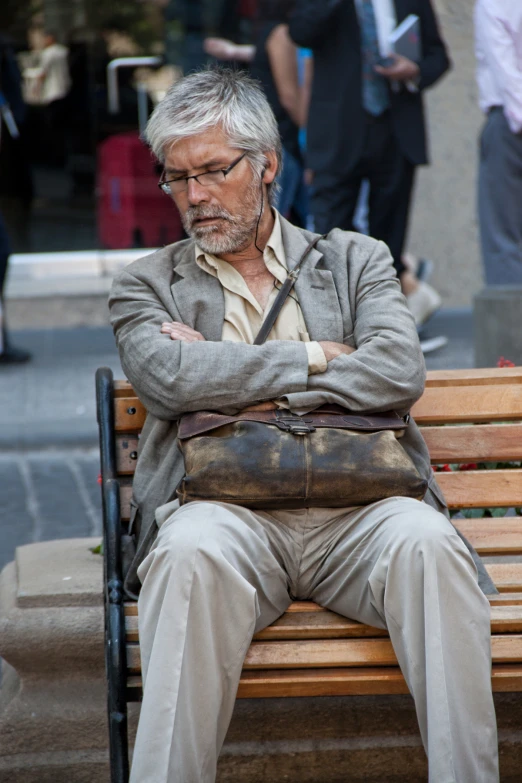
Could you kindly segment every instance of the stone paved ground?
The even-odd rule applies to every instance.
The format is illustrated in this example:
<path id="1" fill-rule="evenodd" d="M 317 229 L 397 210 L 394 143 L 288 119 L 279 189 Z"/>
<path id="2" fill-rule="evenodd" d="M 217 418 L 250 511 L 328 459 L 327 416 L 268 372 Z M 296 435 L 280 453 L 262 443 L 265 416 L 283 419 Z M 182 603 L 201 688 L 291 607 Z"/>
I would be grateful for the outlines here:
<path id="1" fill-rule="evenodd" d="M 101 366 L 110 366 L 118 378 L 123 376 L 111 329 L 107 327 L 85 327 L 65 329 L 29 329 L 14 333 L 12 342 L 33 352 L 33 360 L 25 365 L 0 366 L 0 452 L 5 449 L 16 450 L 43 448 L 60 444 L 71 446 L 96 444 L 97 436 L 94 377 L 96 369 Z"/>
<path id="2" fill-rule="evenodd" d="M 83 449 L 35 450 L 0 454 L 0 507 L 2 511 L 0 561 L 0 569 L 13 558 L 16 547 L 23 544 L 52 539 L 101 535 L 102 525 L 100 488 L 97 482 L 99 467 L 98 451 L 96 447 Z"/>

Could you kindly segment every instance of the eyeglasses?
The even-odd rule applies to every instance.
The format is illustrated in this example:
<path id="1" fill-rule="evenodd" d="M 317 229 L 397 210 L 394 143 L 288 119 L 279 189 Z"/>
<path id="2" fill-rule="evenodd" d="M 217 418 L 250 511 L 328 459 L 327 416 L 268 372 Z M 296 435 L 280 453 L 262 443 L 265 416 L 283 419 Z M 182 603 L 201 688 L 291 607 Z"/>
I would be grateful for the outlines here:
<path id="1" fill-rule="evenodd" d="M 200 185 L 207 186 L 219 186 L 225 181 L 226 177 L 234 167 L 238 165 L 241 160 L 248 154 L 245 152 L 225 169 L 212 170 L 200 174 L 187 177 L 181 177 L 166 181 L 162 180 L 158 183 L 158 187 L 166 194 L 170 196 L 186 191 L 188 188 L 188 181 L 192 179 L 196 180 Z"/>

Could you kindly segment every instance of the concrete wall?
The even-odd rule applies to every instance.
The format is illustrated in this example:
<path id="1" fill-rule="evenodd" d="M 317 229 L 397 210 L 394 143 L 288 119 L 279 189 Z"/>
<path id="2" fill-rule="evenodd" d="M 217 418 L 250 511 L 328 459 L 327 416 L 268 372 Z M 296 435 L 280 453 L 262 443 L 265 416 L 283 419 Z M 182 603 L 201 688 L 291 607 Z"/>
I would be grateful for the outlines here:
<path id="1" fill-rule="evenodd" d="M 478 139 L 482 122 L 482 116 L 477 103 L 473 31 L 473 14 L 474 0 L 432 0 L 437 11 L 443 35 L 447 43 L 453 63 L 453 70 L 425 95 L 431 148 L 432 166 L 419 168 L 408 248 L 418 254 L 431 258 L 435 263 L 433 282 L 443 297 L 444 306 L 470 306 L 474 294 L 482 288 L 482 271 L 478 241 L 476 209 L 476 180 Z"/>

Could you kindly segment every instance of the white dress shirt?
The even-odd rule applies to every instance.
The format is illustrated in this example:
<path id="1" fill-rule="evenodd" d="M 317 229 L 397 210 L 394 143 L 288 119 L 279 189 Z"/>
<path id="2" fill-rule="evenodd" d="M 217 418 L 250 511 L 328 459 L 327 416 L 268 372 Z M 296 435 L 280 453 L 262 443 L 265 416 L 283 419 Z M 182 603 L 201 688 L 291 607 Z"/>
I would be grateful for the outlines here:
<path id="1" fill-rule="evenodd" d="M 382 58 L 388 57 L 392 52 L 392 48 L 390 44 L 390 36 L 397 25 L 395 8 L 392 0 L 372 0 L 376 24 L 379 49 L 380 54 Z M 359 17 L 361 16 L 361 10 L 362 0 L 355 0 L 356 7 Z"/>
<path id="2" fill-rule="evenodd" d="M 390 36 L 398 24 L 393 0 L 373 0 L 374 11 L 375 15 L 380 54 L 384 58 L 389 56 L 394 51 L 390 43 Z"/>
<path id="3" fill-rule="evenodd" d="M 502 106 L 509 126 L 513 133 L 520 133 L 522 129 L 522 0 L 478 0 L 475 7 L 475 30 L 477 69 L 480 108 L 486 113 L 492 106 Z"/>

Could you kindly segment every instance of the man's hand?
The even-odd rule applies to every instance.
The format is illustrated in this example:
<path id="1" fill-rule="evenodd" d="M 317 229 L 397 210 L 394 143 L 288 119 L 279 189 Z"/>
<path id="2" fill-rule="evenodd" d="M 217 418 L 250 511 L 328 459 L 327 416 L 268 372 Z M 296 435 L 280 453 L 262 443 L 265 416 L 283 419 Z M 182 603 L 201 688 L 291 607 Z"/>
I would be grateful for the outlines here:
<path id="1" fill-rule="evenodd" d="M 346 354 L 348 355 L 354 352 L 356 349 L 350 346 L 330 341 L 320 341 L 319 344 L 323 350 L 326 358 L 327 362 L 329 362 L 338 356 L 342 354 Z"/>
<path id="2" fill-rule="evenodd" d="M 418 77 L 420 73 L 419 67 L 416 63 L 400 55 L 394 54 L 390 56 L 394 59 L 393 64 L 387 67 L 379 66 L 375 66 L 375 71 L 389 80 L 402 82 L 415 81 Z"/>
<path id="3" fill-rule="evenodd" d="M 169 335 L 172 340 L 178 340 L 186 342 L 205 341 L 205 339 L 202 334 L 180 322 L 166 322 L 162 324 L 161 333 Z"/>

